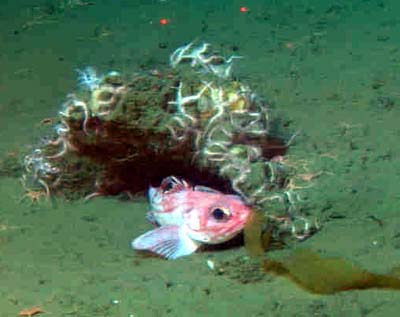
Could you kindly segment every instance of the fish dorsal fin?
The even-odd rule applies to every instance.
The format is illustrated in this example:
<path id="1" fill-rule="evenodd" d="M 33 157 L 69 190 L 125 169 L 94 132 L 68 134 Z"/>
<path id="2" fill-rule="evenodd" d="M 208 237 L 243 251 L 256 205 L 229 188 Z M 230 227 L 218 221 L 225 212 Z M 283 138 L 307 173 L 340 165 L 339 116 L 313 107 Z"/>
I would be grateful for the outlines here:
<path id="1" fill-rule="evenodd" d="M 200 185 L 195 185 L 193 189 L 196 191 L 206 192 L 208 193 L 223 194 L 219 191 L 205 186 Z"/>
<path id="2" fill-rule="evenodd" d="M 168 225 L 166 226 L 162 226 L 147 232 L 133 240 L 131 244 L 134 249 L 139 250 L 150 251 L 168 259 L 174 259 L 194 253 L 201 244 L 190 239 L 180 226 L 174 225 Z"/>
<path id="3" fill-rule="evenodd" d="M 162 181 L 160 186 L 164 193 L 170 193 L 178 191 L 185 189 L 190 188 L 190 186 L 185 180 L 177 178 L 178 177 L 172 176 L 168 176 Z"/>

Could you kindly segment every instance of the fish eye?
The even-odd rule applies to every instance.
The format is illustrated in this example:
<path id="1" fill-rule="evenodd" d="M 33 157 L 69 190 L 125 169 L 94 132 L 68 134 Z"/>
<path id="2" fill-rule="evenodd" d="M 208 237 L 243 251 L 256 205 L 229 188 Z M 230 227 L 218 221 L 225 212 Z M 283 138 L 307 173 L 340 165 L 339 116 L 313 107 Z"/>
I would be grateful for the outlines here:
<path id="1" fill-rule="evenodd" d="M 223 220 L 227 220 L 231 215 L 231 213 L 227 209 L 219 207 L 215 207 L 211 212 L 211 215 L 214 219 L 219 221 Z"/>

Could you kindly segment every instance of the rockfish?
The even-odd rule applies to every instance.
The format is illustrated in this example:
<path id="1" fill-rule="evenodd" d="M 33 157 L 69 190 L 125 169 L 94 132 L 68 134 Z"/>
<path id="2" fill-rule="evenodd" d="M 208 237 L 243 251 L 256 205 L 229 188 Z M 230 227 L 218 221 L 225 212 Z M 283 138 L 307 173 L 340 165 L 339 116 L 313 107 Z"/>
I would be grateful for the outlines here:
<path id="1" fill-rule="evenodd" d="M 150 210 L 147 215 L 147 219 L 158 227 L 145 233 L 132 241 L 131 245 L 134 249 L 150 251 L 168 259 L 173 259 L 194 253 L 202 244 L 218 244 L 229 240 L 239 233 L 244 227 L 252 211 L 238 195 L 224 194 L 216 190 L 203 186 L 192 186 L 187 182 L 170 175 L 162 181 L 160 187 L 150 187 L 148 191 Z"/>

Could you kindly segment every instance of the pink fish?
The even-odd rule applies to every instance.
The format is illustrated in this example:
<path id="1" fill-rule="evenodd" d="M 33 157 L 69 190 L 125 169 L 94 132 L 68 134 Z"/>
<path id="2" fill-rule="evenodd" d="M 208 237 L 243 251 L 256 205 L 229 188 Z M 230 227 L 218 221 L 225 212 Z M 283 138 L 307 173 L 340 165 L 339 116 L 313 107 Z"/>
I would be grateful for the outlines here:
<path id="1" fill-rule="evenodd" d="M 202 244 L 219 244 L 232 238 L 242 230 L 252 211 L 239 196 L 224 194 L 216 190 L 202 186 L 191 186 L 185 181 L 171 176 L 164 179 L 159 188 L 150 187 L 148 193 L 150 205 L 150 210 L 147 215 L 148 219 L 159 227 L 145 233 L 132 241 L 132 247 L 137 250 L 145 250 L 153 252 L 168 259 L 173 259 L 194 253 Z"/>

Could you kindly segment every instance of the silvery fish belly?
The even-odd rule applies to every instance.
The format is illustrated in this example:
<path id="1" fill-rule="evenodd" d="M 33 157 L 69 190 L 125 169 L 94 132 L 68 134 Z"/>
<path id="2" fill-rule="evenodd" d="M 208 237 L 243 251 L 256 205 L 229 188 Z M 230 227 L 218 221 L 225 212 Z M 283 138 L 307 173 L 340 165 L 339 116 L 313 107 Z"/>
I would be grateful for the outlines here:
<path id="1" fill-rule="evenodd" d="M 239 196 L 224 194 L 216 190 L 202 186 L 192 186 L 187 182 L 170 175 L 162 181 L 160 187 L 150 187 L 148 194 L 150 209 L 146 217 L 158 227 L 145 233 L 132 241 L 132 247 L 137 250 L 145 250 L 155 253 L 168 259 L 173 259 L 194 253 L 202 244 L 216 244 L 224 242 L 232 238 L 242 230 L 252 211 L 242 200 Z"/>

